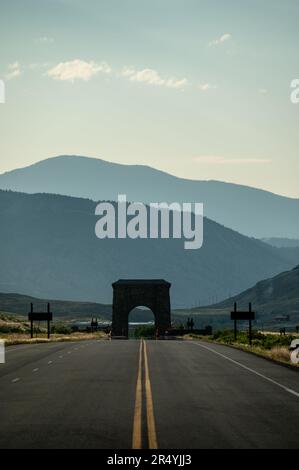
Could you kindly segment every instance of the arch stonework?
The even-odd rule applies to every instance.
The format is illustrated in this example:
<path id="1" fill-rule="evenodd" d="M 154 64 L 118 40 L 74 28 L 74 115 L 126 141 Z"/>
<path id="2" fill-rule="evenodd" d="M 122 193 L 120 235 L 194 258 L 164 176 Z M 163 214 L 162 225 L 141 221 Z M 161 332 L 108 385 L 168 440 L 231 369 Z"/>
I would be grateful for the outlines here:
<path id="1" fill-rule="evenodd" d="M 121 336 L 128 337 L 128 320 L 130 311 L 139 306 L 147 307 L 153 312 L 155 319 L 155 326 L 163 336 L 165 331 L 171 328 L 170 288 L 171 284 L 164 280 L 124 280 L 122 279 L 112 284 L 113 290 L 112 334 L 112 336 Z"/>

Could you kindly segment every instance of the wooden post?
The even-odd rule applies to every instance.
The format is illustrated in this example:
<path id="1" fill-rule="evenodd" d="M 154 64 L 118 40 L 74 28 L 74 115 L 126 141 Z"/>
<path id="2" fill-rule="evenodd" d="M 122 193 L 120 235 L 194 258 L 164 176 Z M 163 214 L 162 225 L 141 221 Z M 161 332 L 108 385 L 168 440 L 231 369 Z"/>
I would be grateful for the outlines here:
<path id="1" fill-rule="evenodd" d="M 47 325 L 47 336 L 49 340 L 50 338 L 50 321 L 48 318 Z M 50 313 L 50 303 L 48 303 L 47 306 L 47 311 L 49 315 Z"/>
<path id="2" fill-rule="evenodd" d="M 249 323 L 249 344 L 252 345 L 252 321 L 250 318 Z M 249 306 L 249 311 L 251 314 L 252 310 L 252 305 L 250 301 Z"/>
<path id="3" fill-rule="evenodd" d="M 234 323 L 234 339 L 236 342 L 237 338 L 237 321 L 235 318 Z M 237 310 L 237 304 L 235 301 L 234 306 L 234 311 L 236 314 Z"/>
<path id="4" fill-rule="evenodd" d="M 30 324 L 31 338 L 33 338 L 33 316 L 32 318 L 33 312 L 33 303 L 30 304 L 31 312 L 31 319 Z"/>
<path id="5" fill-rule="evenodd" d="M 238 311 L 237 308 L 237 304 L 235 301 L 234 306 L 234 311 L 231 312 L 231 320 L 234 320 L 234 339 L 236 342 L 237 338 L 237 320 L 242 320 L 240 321 L 248 320 L 249 322 L 249 334 L 248 332 L 249 339 L 249 343 L 251 346 L 252 342 L 252 321 L 255 320 L 255 312 L 252 311 L 252 305 L 253 304 L 249 303 L 249 311 Z"/>
<path id="6" fill-rule="evenodd" d="M 30 307 L 30 311 L 28 314 L 28 320 L 30 323 L 30 330 L 31 338 L 33 338 L 34 332 L 34 321 L 47 321 L 47 334 L 48 340 L 50 337 L 51 330 L 50 323 L 52 320 L 52 314 L 50 310 L 50 303 L 47 304 L 47 312 L 34 312 L 33 305 L 31 302 Z"/>

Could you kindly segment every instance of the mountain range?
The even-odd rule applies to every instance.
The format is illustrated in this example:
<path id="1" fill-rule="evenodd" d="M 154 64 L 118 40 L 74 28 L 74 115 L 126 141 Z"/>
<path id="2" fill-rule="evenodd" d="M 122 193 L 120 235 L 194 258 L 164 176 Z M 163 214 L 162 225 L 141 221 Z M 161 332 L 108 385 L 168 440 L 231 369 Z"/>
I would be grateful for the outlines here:
<path id="1" fill-rule="evenodd" d="M 261 281 L 254 286 L 234 297 L 226 300 L 216 305 L 216 307 L 221 309 L 226 308 L 232 308 L 233 303 L 237 302 L 239 308 L 248 308 L 248 303 L 252 302 L 253 306 L 265 319 L 265 316 L 284 315 L 282 314 L 295 315 L 299 319 L 299 265 L 293 269 L 283 272 L 272 278 Z"/>
<path id="2" fill-rule="evenodd" d="M 7 172 L 0 176 L 0 188 L 29 193 L 51 193 L 95 200 L 116 200 L 119 194 L 126 194 L 129 201 L 155 202 L 203 202 L 205 215 L 209 218 L 244 235 L 257 238 L 299 238 L 299 200 L 277 195 L 266 191 L 245 186 L 217 181 L 206 181 L 182 179 L 147 166 L 137 165 L 125 165 L 108 162 L 97 158 L 91 158 L 76 156 L 61 156 L 44 160 L 27 167 Z"/>
<path id="3" fill-rule="evenodd" d="M 299 239 L 278 238 L 277 238 L 266 238 L 261 241 L 263 241 L 273 246 L 280 248 L 299 248 Z"/>
<path id="4" fill-rule="evenodd" d="M 8 191 L 0 191 L 0 292 L 8 293 L 15 292 L 42 298 L 49 298 L 97 302 L 111 305 L 112 297 L 111 283 L 120 278 L 164 278 L 172 283 L 171 294 L 173 308 L 211 304 L 237 294 L 253 285 L 257 282 L 291 268 L 299 263 L 295 255 L 282 249 L 276 248 L 253 238 L 249 238 L 206 218 L 204 222 L 204 244 L 200 250 L 184 250 L 182 240 L 172 239 L 168 240 L 138 239 L 99 240 L 95 235 L 95 224 L 97 220 L 95 213 L 96 202 L 91 200 L 50 194 L 36 194 L 32 195 Z"/>
<path id="5" fill-rule="evenodd" d="M 70 301 L 47 299 L 42 299 L 30 296 L 12 293 L 0 293 L 0 312 L 15 314 L 19 317 L 25 316 L 27 318 L 28 311 L 30 310 L 30 304 L 33 303 L 34 311 L 41 312 L 46 311 L 48 301 L 53 315 L 53 320 L 57 322 L 62 321 L 70 321 L 85 320 L 89 321 L 93 317 L 98 319 L 111 321 L 112 317 L 112 305 L 107 305 L 99 303 Z M 153 321 L 153 316 L 152 312 L 136 308 L 130 313 L 130 322 L 139 321 Z"/>
<path id="6" fill-rule="evenodd" d="M 111 305 L 105 305 L 96 303 L 80 302 L 75 302 L 59 300 L 41 299 L 30 296 L 11 293 L 0 293 L 0 311 L 2 312 L 16 314 L 19 316 L 27 316 L 30 309 L 30 304 L 33 303 L 34 311 L 41 312 L 46 311 L 48 302 L 50 302 L 51 310 L 53 313 L 53 317 L 54 321 L 61 320 L 91 319 L 92 316 L 104 319 L 111 319 L 112 310 Z"/>
<path id="7" fill-rule="evenodd" d="M 186 310 L 173 310 L 172 315 L 174 320 L 185 322 L 188 315 L 195 319 L 196 324 L 202 327 L 207 324 L 222 328 L 231 325 L 230 315 L 234 302 L 237 302 L 238 309 L 247 309 L 250 301 L 257 314 L 258 321 L 267 324 L 274 324 L 276 316 L 289 315 L 291 324 L 299 325 L 299 265 L 293 269 L 282 273 L 274 277 L 262 281 L 238 295 L 212 306 Z M 51 309 L 54 313 L 54 320 L 89 320 L 92 316 L 107 320 L 111 320 L 112 309 L 111 305 L 105 305 L 97 303 L 41 299 L 18 294 L 0 293 L 0 312 L 15 313 L 19 316 L 27 315 L 30 303 L 34 304 L 35 311 L 45 311 L 47 302 L 51 302 Z M 149 321 L 153 319 L 151 313 L 140 309 L 135 309 L 130 316 L 130 321 Z"/>

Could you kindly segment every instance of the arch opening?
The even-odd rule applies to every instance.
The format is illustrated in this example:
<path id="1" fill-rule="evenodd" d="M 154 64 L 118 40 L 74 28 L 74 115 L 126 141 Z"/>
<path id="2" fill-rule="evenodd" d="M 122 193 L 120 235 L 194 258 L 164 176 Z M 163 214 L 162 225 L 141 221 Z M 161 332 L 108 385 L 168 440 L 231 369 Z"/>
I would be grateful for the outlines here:
<path id="1" fill-rule="evenodd" d="M 132 338 L 149 337 L 155 337 L 156 331 L 156 318 L 154 313 L 148 306 L 138 305 L 132 309 L 129 313 L 128 323 L 129 325 L 128 337 L 134 339 Z"/>

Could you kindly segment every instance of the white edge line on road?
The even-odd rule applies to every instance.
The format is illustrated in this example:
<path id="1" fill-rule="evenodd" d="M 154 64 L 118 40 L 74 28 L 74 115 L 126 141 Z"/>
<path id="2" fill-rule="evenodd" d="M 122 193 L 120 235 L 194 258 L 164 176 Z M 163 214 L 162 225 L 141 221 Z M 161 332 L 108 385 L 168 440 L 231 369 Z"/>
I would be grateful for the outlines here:
<path id="1" fill-rule="evenodd" d="M 19 347 L 14 348 L 11 346 L 6 346 L 6 353 L 15 351 L 19 351 L 23 349 L 27 349 L 28 347 L 46 345 L 55 346 L 60 342 L 54 342 L 54 341 L 50 343 L 29 343 L 27 344 L 23 343 L 19 344 Z M 75 341 L 68 341 L 67 344 L 73 344 L 78 343 Z"/>
<path id="2" fill-rule="evenodd" d="M 250 372 L 279 387 L 285 391 L 299 398 L 299 393 L 294 390 L 289 388 L 270 378 L 260 373 L 229 357 L 213 349 L 198 343 L 189 343 L 198 346 L 207 350 L 229 361 Z"/>
<path id="3" fill-rule="evenodd" d="M 21 349 L 25 349 L 23 348 L 15 348 L 11 349 L 11 348 L 6 346 L 6 353 L 15 351 L 19 350 L 20 351 Z"/>

